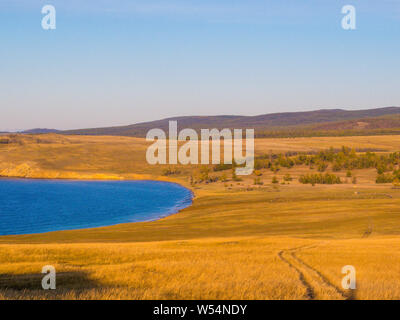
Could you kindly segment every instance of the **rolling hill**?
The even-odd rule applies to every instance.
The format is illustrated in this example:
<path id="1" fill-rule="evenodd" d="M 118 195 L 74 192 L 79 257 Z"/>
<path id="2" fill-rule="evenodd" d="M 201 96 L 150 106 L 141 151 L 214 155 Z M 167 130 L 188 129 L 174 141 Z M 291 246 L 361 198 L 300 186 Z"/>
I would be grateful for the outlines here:
<path id="1" fill-rule="evenodd" d="M 333 109 L 299 112 L 294 112 L 276 113 L 254 116 L 237 116 L 233 115 L 211 116 L 192 116 L 168 118 L 156 121 L 146 122 L 123 126 L 84 129 L 63 131 L 58 133 L 68 134 L 87 135 L 103 135 L 144 137 L 150 129 L 159 128 L 167 132 L 169 121 L 177 121 L 179 129 L 188 128 L 192 128 L 198 131 L 203 128 L 215 128 L 219 129 L 226 128 L 252 128 L 256 129 L 256 136 L 263 137 L 305 136 L 322 135 L 341 135 L 369 133 L 374 134 L 386 134 L 400 133 L 400 107 L 387 107 L 363 110 L 351 110 Z"/>

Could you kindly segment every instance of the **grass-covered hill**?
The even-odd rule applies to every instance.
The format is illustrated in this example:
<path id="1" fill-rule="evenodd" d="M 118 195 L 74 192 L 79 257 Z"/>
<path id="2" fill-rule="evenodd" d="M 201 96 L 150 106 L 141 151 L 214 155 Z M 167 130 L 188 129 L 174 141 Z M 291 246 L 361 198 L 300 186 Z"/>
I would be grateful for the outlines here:
<path id="1" fill-rule="evenodd" d="M 276 113 L 254 116 L 236 116 L 232 115 L 212 116 L 191 116 L 170 118 L 154 121 L 122 126 L 73 130 L 61 132 L 67 134 L 129 136 L 144 137 L 149 130 L 155 128 L 160 128 L 167 132 L 169 121 L 173 120 L 178 121 L 179 129 L 190 128 L 197 130 L 204 128 L 255 128 L 257 137 L 281 137 L 304 136 L 324 136 L 378 134 L 395 134 L 400 133 L 400 107 L 387 107 L 365 110 L 345 110 L 339 109 L 321 110 L 302 112 L 294 112 Z"/>

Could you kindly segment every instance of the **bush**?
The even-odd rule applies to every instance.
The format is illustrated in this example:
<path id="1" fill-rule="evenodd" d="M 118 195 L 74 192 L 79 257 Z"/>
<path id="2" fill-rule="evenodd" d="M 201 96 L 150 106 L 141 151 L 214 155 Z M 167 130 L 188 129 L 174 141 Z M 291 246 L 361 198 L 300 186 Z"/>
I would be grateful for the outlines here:
<path id="1" fill-rule="evenodd" d="M 332 170 L 335 172 L 337 172 L 341 170 L 342 168 L 341 164 L 337 162 L 334 162 L 332 166 Z"/>
<path id="2" fill-rule="evenodd" d="M 276 176 L 275 175 L 272 179 L 272 183 L 274 184 L 278 184 L 279 182 Z"/>
<path id="3" fill-rule="evenodd" d="M 210 183 L 219 181 L 219 177 L 217 176 L 209 176 L 207 180 L 204 182 L 209 183 Z"/>
<path id="4" fill-rule="evenodd" d="M 270 168 L 272 172 L 276 173 L 280 170 L 279 166 L 271 166 L 271 168 Z"/>
<path id="5" fill-rule="evenodd" d="M 269 168 L 270 164 L 271 163 L 267 160 L 257 159 L 255 159 L 254 167 L 256 171 L 257 170 Z"/>
<path id="6" fill-rule="evenodd" d="M 254 173 L 256 176 L 261 176 L 262 174 L 259 170 L 255 170 Z"/>
<path id="7" fill-rule="evenodd" d="M 327 169 L 328 165 L 326 163 L 322 162 L 318 165 L 317 171 L 318 170 L 319 172 L 323 172 Z"/>
<path id="8" fill-rule="evenodd" d="M 163 169 L 162 174 L 164 176 L 176 175 L 182 173 L 176 168 L 172 168 L 171 167 Z"/>
<path id="9" fill-rule="evenodd" d="M 232 180 L 235 181 L 242 181 L 243 179 L 238 177 L 236 174 L 235 169 L 233 169 L 232 172 Z"/>
<path id="10" fill-rule="evenodd" d="M 387 174 L 381 173 L 380 175 L 379 173 L 376 179 L 376 183 L 392 183 L 394 181 L 395 177 L 391 174 Z"/>
<path id="11" fill-rule="evenodd" d="M 210 169 L 206 166 L 202 166 L 200 169 L 199 175 L 197 176 L 197 180 L 200 182 L 204 182 L 206 183 L 218 181 L 219 178 L 217 177 L 210 177 L 209 175 Z"/>
<path id="12" fill-rule="evenodd" d="M 292 181 L 292 176 L 291 178 L 290 174 L 285 174 L 283 178 L 285 182 L 286 181 Z"/>
<path id="13" fill-rule="evenodd" d="M 218 171 L 222 171 L 232 169 L 233 165 L 231 164 L 218 164 L 213 167 L 213 171 L 217 172 Z"/>
<path id="14" fill-rule="evenodd" d="M 320 174 L 309 174 L 303 175 L 299 178 L 299 182 L 303 184 L 313 184 L 311 185 L 318 184 L 341 184 L 342 182 L 339 177 L 333 174 L 326 173 L 324 174 L 318 173 Z"/>

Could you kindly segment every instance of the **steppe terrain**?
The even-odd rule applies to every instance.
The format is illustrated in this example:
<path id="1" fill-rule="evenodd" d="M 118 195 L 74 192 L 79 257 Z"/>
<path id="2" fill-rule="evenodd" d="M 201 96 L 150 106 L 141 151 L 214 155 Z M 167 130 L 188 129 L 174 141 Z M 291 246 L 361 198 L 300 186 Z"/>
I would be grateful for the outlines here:
<path id="1" fill-rule="evenodd" d="M 400 299 L 400 291 L 400 190 L 397 183 L 376 183 L 377 169 L 373 167 L 332 170 L 332 163 L 327 161 L 322 171 L 332 173 L 341 179 L 341 184 L 303 184 L 298 181 L 302 175 L 319 173 L 317 165 L 298 164 L 291 167 L 258 168 L 253 175 L 239 178 L 231 176 L 232 169 L 216 170 L 214 166 L 152 166 L 146 163 L 145 155 L 148 142 L 140 138 L 101 136 L 44 135 L 5 135 L 0 137 L 0 176 L 6 177 L 68 179 L 151 179 L 177 182 L 193 190 L 195 197 L 192 206 L 176 214 L 154 222 L 134 223 L 91 229 L 55 232 L 41 234 L 0 237 L 0 299 L 7 299 Z M 353 149 L 354 157 L 369 152 L 381 156 L 400 151 L 400 136 L 387 136 L 327 137 L 263 139 L 255 140 L 257 160 L 262 161 L 283 154 L 290 158 L 302 154 L 311 156 L 329 148 L 338 154 L 343 146 Z M 57 289 L 50 291 L 41 290 L 41 270 L 44 265 L 54 265 L 57 271 Z M 340 284 L 344 275 L 341 271 L 344 265 L 352 265 L 356 268 L 357 290 L 344 290 Z M 398 169 L 398 163 L 394 162 L 392 170 Z"/>

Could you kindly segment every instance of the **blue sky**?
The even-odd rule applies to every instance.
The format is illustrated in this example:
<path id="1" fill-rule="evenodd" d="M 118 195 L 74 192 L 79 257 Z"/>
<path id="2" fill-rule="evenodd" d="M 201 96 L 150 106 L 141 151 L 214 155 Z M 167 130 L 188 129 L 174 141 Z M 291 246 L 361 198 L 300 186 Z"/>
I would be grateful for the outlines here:
<path id="1" fill-rule="evenodd" d="M 356 109 L 400 105 L 400 40 L 400 0 L 351 0 L 341 1 L 301 0 L 184 1 L 72 0 L 59 1 L 15 0 L 0 0 L 0 103 L 1 109 L 0 130 L 10 130 L 43 127 L 66 129 L 129 124 L 172 116 L 230 114 L 253 115 L 275 112 L 309 110 L 321 108 L 339 108 Z M 46 31 L 41 28 L 41 7 L 46 4 L 53 4 L 57 11 L 57 29 Z M 357 13 L 357 30 L 346 31 L 341 28 L 342 6 L 349 4 L 355 6 Z"/>

